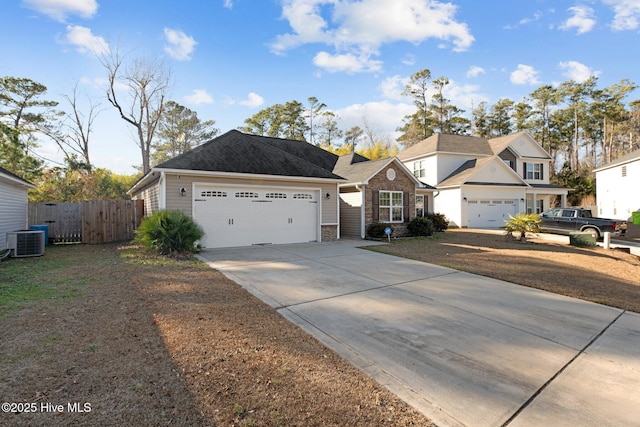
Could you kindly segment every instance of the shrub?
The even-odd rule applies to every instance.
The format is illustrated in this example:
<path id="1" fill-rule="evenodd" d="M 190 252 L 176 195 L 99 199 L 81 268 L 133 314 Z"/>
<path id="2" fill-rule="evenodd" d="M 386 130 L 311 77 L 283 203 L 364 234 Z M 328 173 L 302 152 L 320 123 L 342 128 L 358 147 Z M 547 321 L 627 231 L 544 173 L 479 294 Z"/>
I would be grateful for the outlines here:
<path id="1" fill-rule="evenodd" d="M 196 252 L 200 249 L 194 243 L 205 235 L 201 228 L 190 218 L 180 211 L 176 210 L 161 210 L 148 217 L 144 218 L 142 222 L 136 231 L 136 236 L 135 241 L 142 244 L 146 249 L 156 251 L 162 254 L 192 252 Z"/>
<path id="2" fill-rule="evenodd" d="M 426 217 L 416 217 L 411 219 L 407 226 L 407 228 L 413 236 L 432 236 L 434 232 L 434 223 L 430 218 Z"/>
<path id="3" fill-rule="evenodd" d="M 540 233 L 540 225 L 541 221 L 538 214 L 532 214 L 518 213 L 515 217 L 509 214 L 509 220 L 505 220 L 505 225 L 503 228 L 513 236 L 514 232 L 520 233 L 520 241 L 526 242 L 526 232 L 535 233 Z"/>
<path id="4" fill-rule="evenodd" d="M 431 220 L 433 224 L 435 232 L 440 232 L 444 231 L 448 229 L 449 222 L 444 214 L 436 213 L 429 213 L 424 217 Z"/>
<path id="5" fill-rule="evenodd" d="M 393 234 L 393 228 L 390 224 L 378 222 L 368 224 L 367 231 L 367 236 L 371 237 L 382 238 L 387 236 L 384 231 L 387 227 L 391 228 Z"/>

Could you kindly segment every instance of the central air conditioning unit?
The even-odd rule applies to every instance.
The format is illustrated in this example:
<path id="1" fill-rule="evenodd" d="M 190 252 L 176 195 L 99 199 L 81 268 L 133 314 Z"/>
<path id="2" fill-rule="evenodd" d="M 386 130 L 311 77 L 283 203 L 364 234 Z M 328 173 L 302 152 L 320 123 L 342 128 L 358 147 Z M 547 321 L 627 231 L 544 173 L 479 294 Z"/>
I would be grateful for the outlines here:
<path id="1" fill-rule="evenodd" d="M 45 247 L 45 242 L 44 231 L 40 230 L 20 230 L 22 231 L 7 232 L 7 243 L 8 247 L 12 252 L 11 257 L 27 257 L 40 256 L 44 255 Z"/>

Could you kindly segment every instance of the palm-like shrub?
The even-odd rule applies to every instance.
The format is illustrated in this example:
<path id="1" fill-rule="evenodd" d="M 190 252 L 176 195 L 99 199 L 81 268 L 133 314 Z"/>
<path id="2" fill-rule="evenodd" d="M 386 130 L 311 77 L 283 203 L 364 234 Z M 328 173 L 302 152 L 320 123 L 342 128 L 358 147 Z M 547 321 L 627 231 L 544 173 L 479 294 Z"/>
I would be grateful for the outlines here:
<path id="1" fill-rule="evenodd" d="M 503 228 L 513 236 L 515 237 L 513 233 L 521 233 L 519 238 L 521 242 L 526 242 L 526 233 L 540 233 L 540 225 L 541 221 L 538 214 L 531 214 L 519 213 L 514 216 L 509 213 L 509 220 L 505 220 L 505 225 Z"/>
<path id="2" fill-rule="evenodd" d="M 200 249 L 194 243 L 204 235 L 203 230 L 190 218 L 180 211 L 176 210 L 161 210 L 148 217 L 144 218 L 142 222 L 136 231 L 136 236 L 135 241 L 141 244 L 148 250 L 156 251 L 162 254 L 196 252 Z"/>

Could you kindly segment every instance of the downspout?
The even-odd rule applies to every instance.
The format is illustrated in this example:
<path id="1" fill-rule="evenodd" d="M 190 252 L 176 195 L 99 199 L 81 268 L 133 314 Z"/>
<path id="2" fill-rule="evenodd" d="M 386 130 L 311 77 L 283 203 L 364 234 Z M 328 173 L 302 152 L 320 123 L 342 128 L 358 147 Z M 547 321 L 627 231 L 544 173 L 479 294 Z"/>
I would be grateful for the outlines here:
<path id="1" fill-rule="evenodd" d="M 159 184 L 159 204 L 158 208 L 159 210 L 166 209 L 166 179 L 165 172 L 161 171 L 160 175 Z"/>
<path id="2" fill-rule="evenodd" d="M 440 191 L 435 191 L 437 192 L 433 193 L 432 213 L 436 214 L 435 205 L 435 199 L 440 193 Z"/>
<path id="3" fill-rule="evenodd" d="M 360 184 L 356 184 L 355 187 L 361 194 L 361 222 L 360 226 L 361 230 L 361 239 L 364 239 L 365 237 L 365 194 L 364 190 L 360 187 Z"/>

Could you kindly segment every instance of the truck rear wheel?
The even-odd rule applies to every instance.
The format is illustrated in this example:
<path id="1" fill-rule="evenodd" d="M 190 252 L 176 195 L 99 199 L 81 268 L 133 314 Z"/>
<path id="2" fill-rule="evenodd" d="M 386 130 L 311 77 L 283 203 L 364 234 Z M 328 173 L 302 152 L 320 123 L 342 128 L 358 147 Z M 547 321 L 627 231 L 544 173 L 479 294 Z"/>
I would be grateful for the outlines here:
<path id="1" fill-rule="evenodd" d="M 586 232 L 591 232 L 595 234 L 596 240 L 600 240 L 602 236 L 601 236 L 599 231 L 597 228 L 591 227 L 586 227 L 581 230 L 581 231 Z"/>

